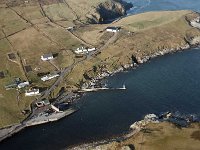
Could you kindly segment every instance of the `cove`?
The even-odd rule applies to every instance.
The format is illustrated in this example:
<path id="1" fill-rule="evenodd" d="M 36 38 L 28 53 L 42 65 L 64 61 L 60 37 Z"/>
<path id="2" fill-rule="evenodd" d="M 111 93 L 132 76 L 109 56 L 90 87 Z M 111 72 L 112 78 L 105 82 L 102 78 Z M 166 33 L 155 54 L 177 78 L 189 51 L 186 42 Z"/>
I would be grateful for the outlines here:
<path id="1" fill-rule="evenodd" d="M 82 108 L 78 112 L 57 122 L 33 127 L 26 129 L 0 144 L 0 149 L 4 150 L 17 148 L 21 150 L 43 150 L 47 149 L 49 150 L 62 149 L 77 144 L 105 139 L 108 137 L 116 136 L 129 131 L 129 126 L 134 122 L 143 118 L 147 113 L 158 113 L 168 111 L 178 111 L 187 114 L 193 114 L 200 115 L 199 107 L 200 103 L 200 49 L 198 48 L 175 53 L 156 58 L 146 63 L 141 65 L 136 69 L 126 72 L 122 72 L 106 79 L 109 86 L 115 87 L 119 87 L 124 83 L 126 84 L 127 90 L 123 91 L 107 91 L 88 94 L 80 99 L 77 104 Z"/>

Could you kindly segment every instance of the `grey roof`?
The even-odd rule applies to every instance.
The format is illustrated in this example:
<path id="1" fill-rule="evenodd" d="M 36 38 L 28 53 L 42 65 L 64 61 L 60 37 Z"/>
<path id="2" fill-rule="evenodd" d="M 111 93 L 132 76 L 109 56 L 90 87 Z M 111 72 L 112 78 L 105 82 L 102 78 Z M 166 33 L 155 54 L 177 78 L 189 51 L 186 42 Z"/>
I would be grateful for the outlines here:
<path id="1" fill-rule="evenodd" d="M 51 53 L 47 54 L 45 54 L 44 53 L 43 58 L 45 58 L 53 57 L 53 54 Z"/>

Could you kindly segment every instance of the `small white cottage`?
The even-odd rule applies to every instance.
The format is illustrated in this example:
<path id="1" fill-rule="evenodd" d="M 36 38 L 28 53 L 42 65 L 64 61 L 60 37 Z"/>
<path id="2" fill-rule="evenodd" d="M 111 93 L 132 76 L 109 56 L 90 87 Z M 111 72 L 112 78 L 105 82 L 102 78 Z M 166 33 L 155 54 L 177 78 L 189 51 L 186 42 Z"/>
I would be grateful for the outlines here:
<path id="1" fill-rule="evenodd" d="M 18 87 L 19 89 L 29 86 L 30 84 L 27 80 L 26 82 L 22 82 L 18 84 Z"/>
<path id="2" fill-rule="evenodd" d="M 35 96 L 40 95 L 40 93 L 39 89 L 30 89 L 25 91 L 25 96 Z"/>
<path id="3" fill-rule="evenodd" d="M 120 27 L 107 27 L 106 30 L 108 32 L 114 32 L 115 33 L 120 31 Z"/>
<path id="4" fill-rule="evenodd" d="M 51 53 L 47 54 L 45 54 L 41 56 L 41 59 L 44 61 L 46 61 L 54 59 L 53 54 Z"/>
<path id="5" fill-rule="evenodd" d="M 43 81 L 47 81 L 60 76 L 59 74 L 51 74 L 53 75 L 50 74 L 45 76 L 44 76 L 40 79 Z"/>

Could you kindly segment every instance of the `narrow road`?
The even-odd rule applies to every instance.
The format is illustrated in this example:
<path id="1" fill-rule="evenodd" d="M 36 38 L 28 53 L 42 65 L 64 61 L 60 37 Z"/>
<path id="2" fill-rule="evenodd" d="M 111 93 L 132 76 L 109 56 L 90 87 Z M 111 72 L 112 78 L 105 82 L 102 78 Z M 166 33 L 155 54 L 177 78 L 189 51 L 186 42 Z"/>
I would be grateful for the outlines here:
<path id="1" fill-rule="evenodd" d="M 62 70 L 60 75 L 58 79 L 55 81 L 53 85 L 52 85 L 45 91 L 43 95 L 42 95 L 31 104 L 31 113 L 27 118 L 23 120 L 21 124 L 17 125 L 6 135 L 0 138 L 0 141 L 18 132 L 26 127 L 26 122 L 35 114 L 34 105 L 35 103 L 43 98 L 47 98 L 53 90 L 55 90 L 63 80 L 66 75 L 66 74 L 70 73 L 73 68 L 80 63 L 81 63 L 86 60 L 88 60 L 95 56 L 98 53 L 104 49 L 108 47 L 108 45 L 116 41 L 117 39 L 117 33 L 115 33 L 104 45 L 97 50 L 93 52 L 92 52 L 85 58 L 79 61 L 78 61 L 71 65 L 67 67 Z M 83 44 L 89 47 L 94 47 L 94 46 L 88 43 L 79 37 L 79 36 L 72 32 L 67 30 L 66 29 L 64 26 L 58 24 L 48 17 L 43 9 L 42 5 L 41 4 L 41 0 L 38 0 L 41 10 L 45 17 L 47 17 L 49 21 L 58 26 L 64 29 L 65 29 L 65 31 L 71 34 L 71 36 L 78 40 Z M 13 11 L 22 19 L 27 23 L 28 23 L 33 27 L 39 32 L 43 34 L 42 35 L 49 39 L 51 41 L 59 45 L 59 44 L 54 41 L 47 35 L 40 30 L 38 27 L 21 15 L 16 11 L 13 8 L 9 7 L 12 11 Z M 3 39 L 13 35 L 27 29 L 28 28 L 25 28 L 21 30 L 9 35 L 5 35 L 5 36 Z M 67 95 L 63 95 L 65 96 L 60 98 L 62 99 L 65 99 L 71 96 L 71 94 Z"/>
<path id="2" fill-rule="evenodd" d="M 115 32 L 113 36 L 101 47 L 95 51 L 94 51 L 88 54 L 90 55 L 87 55 L 87 59 L 90 59 L 100 52 L 108 47 L 108 45 L 113 43 L 117 40 L 118 34 L 118 32 Z"/>
<path id="3" fill-rule="evenodd" d="M 78 61 L 71 65 L 67 67 L 63 70 L 62 70 L 60 75 L 58 79 L 56 81 L 50 88 L 46 90 L 44 94 L 38 99 L 40 100 L 42 98 L 47 98 L 52 91 L 56 89 L 63 80 L 66 74 L 71 72 L 72 69 L 78 64 L 84 61 L 84 60 L 87 58 L 83 59 L 79 61 Z"/>
<path id="4" fill-rule="evenodd" d="M 41 97 L 40 99 L 39 97 L 39 101 L 41 98 L 47 98 L 50 93 L 58 87 L 61 82 L 62 82 L 64 78 L 67 73 L 71 73 L 70 72 L 75 66 L 84 61 L 87 59 L 88 60 L 95 56 L 98 53 L 104 49 L 108 47 L 108 45 L 116 41 L 117 40 L 118 32 L 116 32 L 102 47 L 95 51 L 88 54 L 87 57 L 81 60 L 76 62 L 68 67 L 67 67 L 63 70 L 62 70 L 60 75 L 56 82 L 47 90 L 45 92 Z"/>
<path id="5" fill-rule="evenodd" d="M 88 60 L 95 56 L 98 53 L 104 49 L 108 47 L 108 45 L 114 42 L 117 38 L 117 33 L 115 33 L 104 45 L 97 50 L 93 52 L 89 53 L 89 55 L 85 58 L 76 62 L 73 64 L 65 68 L 63 69 L 65 70 L 61 70 L 61 73 L 59 77 L 54 83 L 54 84 L 49 87 L 42 95 L 31 104 L 32 113 L 22 122 L 26 122 L 30 117 L 34 115 L 34 107 L 33 105 L 38 101 L 39 101 L 44 98 L 47 98 L 51 93 L 53 91 L 58 87 L 63 80 L 66 75 L 66 74 L 70 73 L 73 68 L 80 63 L 86 60 L 86 59 Z M 88 43 L 79 37 L 79 36 L 72 32 L 67 30 L 66 29 L 65 27 L 59 24 L 58 24 L 51 19 L 45 12 L 42 6 L 41 1 L 42 0 L 38 0 L 39 5 L 42 13 L 43 13 L 44 17 L 48 18 L 49 21 L 55 25 L 62 28 L 67 32 L 70 33 L 71 36 L 79 41 L 83 44 L 89 47 L 94 47 L 94 46 Z M 9 7 L 13 12 L 14 12 L 22 19 L 27 23 L 29 23 L 31 27 L 34 27 L 38 32 L 43 33 L 41 34 L 52 42 L 59 46 L 60 46 L 59 43 L 58 43 L 54 41 L 47 35 L 37 27 L 37 26 L 20 14 L 15 10 L 13 8 Z M 65 2 L 67 6 L 67 2 L 65 0 Z"/>
<path id="6" fill-rule="evenodd" d="M 113 43 L 117 40 L 118 32 L 115 32 L 113 36 L 100 48 L 99 49 L 98 51 L 102 51 L 104 49 L 108 47 L 108 45 Z"/>

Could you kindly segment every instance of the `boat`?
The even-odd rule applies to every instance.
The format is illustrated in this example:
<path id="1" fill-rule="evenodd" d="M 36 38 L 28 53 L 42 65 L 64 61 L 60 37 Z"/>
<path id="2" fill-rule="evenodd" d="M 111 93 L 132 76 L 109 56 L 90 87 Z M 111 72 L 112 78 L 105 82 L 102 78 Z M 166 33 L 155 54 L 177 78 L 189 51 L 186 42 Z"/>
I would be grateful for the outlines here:
<path id="1" fill-rule="evenodd" d="M 122 90 L 126 90 L 126 87 L 124 83 L 122 88 L 118 88 L 116 89 Z"/>

